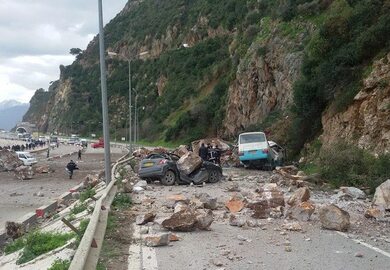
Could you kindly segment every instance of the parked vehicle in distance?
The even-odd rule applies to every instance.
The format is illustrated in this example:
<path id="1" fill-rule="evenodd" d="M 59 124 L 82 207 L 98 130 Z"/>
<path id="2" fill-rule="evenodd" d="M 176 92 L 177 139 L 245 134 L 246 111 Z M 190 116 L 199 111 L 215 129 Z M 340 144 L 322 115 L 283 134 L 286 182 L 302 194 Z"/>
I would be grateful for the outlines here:
<path id="1" fill-rule="evenodd" d="M 76 145 L 79 144 L 80 140 L 78 137 L 72 137 L 68 140 L 68 144 L 72 145 Z"/>
<path id="2" fill-rule="evenodd" d="M 87 147 L 88 143 L 89 142 L 85 139 L 81 139 L 80 141 L 80 145 L 83 147 Z"/>
<path id="3" fill-rule="evenodd" d="M 99 138 L 99 141 L 91 144 L 92 148 L 104 148 L 104 140 L 103 138 Z"/>
<path id="4" fill-rule="evenodd" d="M 159 180 L 164 185 L 184 184 L 188 184 L 192 183 L 197 184 L 202 184 L 203 182 L 214 183 L 219 181 L 222 176 L 222 171 L 221 167 L 210 162 L 204 161 L 200 168 L 196 170 L 189 175 L 186 175 L 180 172 L 176 164 L 180 157 L 172 153 L 160 154 L 152 153 L 140 162 L 140 168 L 138 173 L 140 178 L 150 182 L 155 180 Z"/>
<path id="5" fill-rule="evenodd" d="M 239 135 L 238 146 L 238 153 L 240 161 L 245 167 L 259 167 L 265 169 L 272 170 L 278 164 L 276 152 L 272 150 L 264 132 L 247 132 Z"/>
<path id="6" fill-rule="evenodd" d="M 28 152 L 17 151 L 16 153 L 19 159 L 20 160 L 24 162 L 22 163 L 26 166 L 30 166 L 36 164 L 37 162 L 36 158 L 34 157 Z"/>

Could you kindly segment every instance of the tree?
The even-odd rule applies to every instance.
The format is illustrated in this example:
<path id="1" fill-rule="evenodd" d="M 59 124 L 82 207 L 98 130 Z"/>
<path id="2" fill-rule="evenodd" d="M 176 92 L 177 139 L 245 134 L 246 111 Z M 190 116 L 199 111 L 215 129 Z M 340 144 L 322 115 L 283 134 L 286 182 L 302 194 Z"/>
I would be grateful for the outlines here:
<path id="1" fill-rule="evenodd" d="M 78 55 L 83 51 L 79 48 L 71 48 L 69 53 L 73 55 Z"/>

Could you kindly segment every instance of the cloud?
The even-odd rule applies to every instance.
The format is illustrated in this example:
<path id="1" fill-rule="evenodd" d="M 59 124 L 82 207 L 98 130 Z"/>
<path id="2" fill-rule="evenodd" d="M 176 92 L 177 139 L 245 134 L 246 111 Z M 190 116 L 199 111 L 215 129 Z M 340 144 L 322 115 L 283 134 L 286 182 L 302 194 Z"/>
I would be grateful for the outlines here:
<path id="1" fill-rule="evenodd" d="M 0 47 L 0 101 L 7 99 L 16 99 L 22 101 L 29 101 L 36 89 L 41 88 L 46 89 L 51 81 L 59 78 L 59 64 L 68 65 L 74 60 L 74 56 L 69 55 L 69 49 L 75 47 L 85 49 L 88 43 L 98 32 L 97 0 L 41 0 L 37 1 L 13 0 L 0 0 Z M 103 0 L 104 22 L 108 22 L 123 8 L 128 0 Z"/>

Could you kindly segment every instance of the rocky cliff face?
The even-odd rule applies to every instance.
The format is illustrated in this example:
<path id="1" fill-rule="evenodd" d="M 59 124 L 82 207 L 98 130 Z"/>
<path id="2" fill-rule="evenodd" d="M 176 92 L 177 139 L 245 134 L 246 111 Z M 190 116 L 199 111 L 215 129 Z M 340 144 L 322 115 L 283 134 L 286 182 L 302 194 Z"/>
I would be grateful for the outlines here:
<path id="1" fill-rule="evenodd" d="M 288 36 L 284 36 L 275 25 L 274 31 L 270 33 L 268 38 L 260 41 L 257 40 L 251 45 L 245 58 L 240 61 L 236 75 L 236 79 L 230 86 L 224 127 L 226 136 L 233 136 L 251 126 L 260 124 L 272 111 L 286 109 L 293 101 L 292 94 L 293 84 L 300 74 L 300 70 L 303 56 L 303 48 L 302 44 L 310 29 L 309 25 L 302 27 L 301 32 L 292 38 Z"/>
<path id="2" fill-rule="evenodd" d="M 329 109 L 322 117 L 323 130 L 322 141 L 324 145 L 330 145 L 339 140 L 342 139 L 349 143 L 356 144 L 362 148 L 371 150 L 377 153 L 390 153 L 390 52 L 385 57 L 375 62 L 372 71 L 364 81 L 363 87 L 355 97 L 353 102 L 346 111 L 335 114 L 332 114 Z"/>

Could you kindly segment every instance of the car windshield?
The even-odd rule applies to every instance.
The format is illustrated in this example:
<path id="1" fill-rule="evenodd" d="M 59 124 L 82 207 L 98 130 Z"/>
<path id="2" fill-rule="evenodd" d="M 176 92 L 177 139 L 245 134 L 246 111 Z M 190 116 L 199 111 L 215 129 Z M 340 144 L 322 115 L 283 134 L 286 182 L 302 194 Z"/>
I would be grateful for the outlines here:
<path id="1" fill-rule="evenodd" d="M 255 133 L 251 134 L 244 134 L 240 135 L 240 144 L 250 143 L 265 142 L 265 135 L 262 133 Z"/>
<path id="2" fill-rule="evenodd" d="M 26 158 L 32 158 L 33 156 L 31 154 L 27 153 L 25 154 Z"/>

